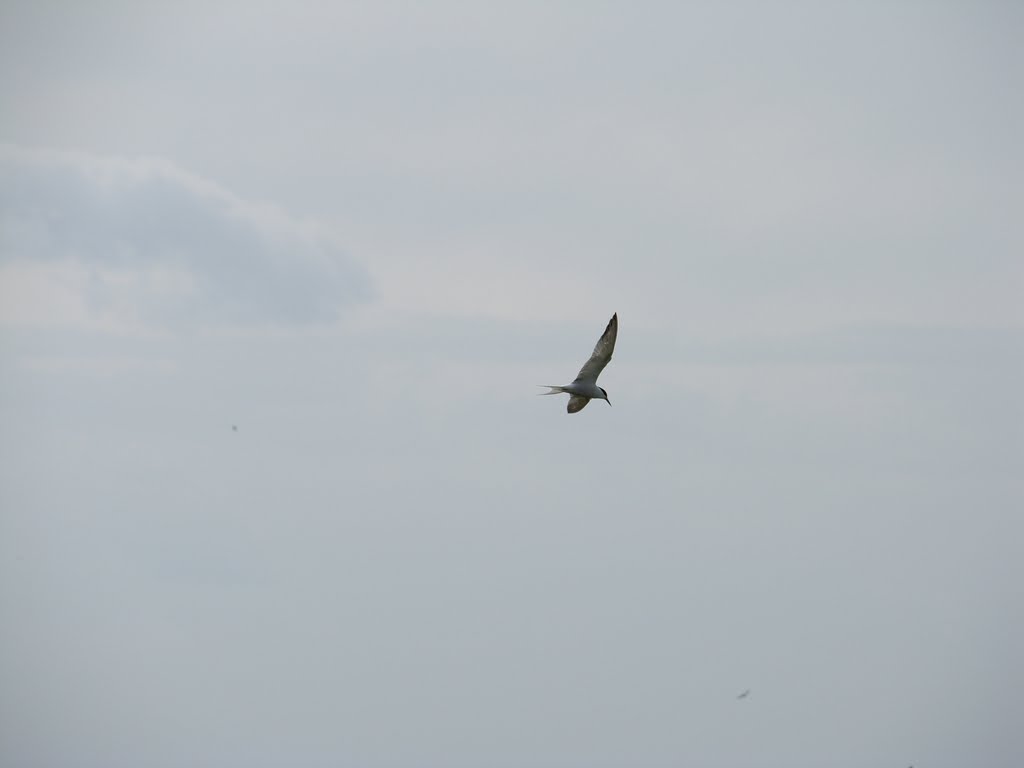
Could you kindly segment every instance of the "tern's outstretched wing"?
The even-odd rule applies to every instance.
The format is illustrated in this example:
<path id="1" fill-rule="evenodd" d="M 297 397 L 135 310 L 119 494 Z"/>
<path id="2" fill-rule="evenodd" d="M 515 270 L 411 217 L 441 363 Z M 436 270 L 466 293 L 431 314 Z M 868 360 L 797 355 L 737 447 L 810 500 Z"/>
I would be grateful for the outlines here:
<path id="1" fill-rule="evenodd" d="M 611 359 L 617 336 L 617 313 L 615 313 L 609 322 L 604 332 L 596 345 L 590 358 L 581 369 L 576 377 L 576 381 L 588 380 L 594 382 Z"/>
<path id="2" fill-rule="evenodd" d="M 583 409 L 589 402 L 591 398 L 579 395 L 571 395 L 567 407 L 567 412 L 570 414 L 575 413 Z"/>

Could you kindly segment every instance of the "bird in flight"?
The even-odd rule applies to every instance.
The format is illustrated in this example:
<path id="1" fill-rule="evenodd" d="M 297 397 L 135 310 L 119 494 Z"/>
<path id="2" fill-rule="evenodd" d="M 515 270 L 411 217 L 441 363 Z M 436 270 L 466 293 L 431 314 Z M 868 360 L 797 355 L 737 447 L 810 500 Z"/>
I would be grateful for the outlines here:
<path id="1" fill-rule="evenodd" d="M 750 694 L 751 693 L 750 689 L 746 689 L 735 698 L 739 699 L 743 699 L 747 698 Z"/>
<path id="2" fill-rule="evenodd" d="M 596 345 L 591 356 L 581 369 L 573 382 L 564 386 L 540 385 L 549 387 L 550 391 L 541 395 L 548 395 L 566 393 L 570 395 L 567 407 L 568 414 L 575 413 L 583 409 L 591 399 L 603 399 L 610 405 L 607 392 L 596 384 L 597 378 L 611 359 L 617 336 L 617 313 L 614 314 Z"/>

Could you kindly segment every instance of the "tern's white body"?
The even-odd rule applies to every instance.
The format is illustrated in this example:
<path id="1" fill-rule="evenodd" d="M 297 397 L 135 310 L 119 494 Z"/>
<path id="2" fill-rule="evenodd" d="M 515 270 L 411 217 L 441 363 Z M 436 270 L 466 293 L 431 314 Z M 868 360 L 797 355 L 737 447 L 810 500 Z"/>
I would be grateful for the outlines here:
<path id="1" fill-rule="evenodd" d="M 604 389 L 596 385 L 596 382 L 588 380 L 574 382 L 559 388 L 562 392 L 589 398 L 606 399 L 606 393 Z M 543 393 L 547 395 L 552 393 Z"/>
<path id="2" fill-rule="evenodd" d="M 580 371 L 575 380 L 568 385 L 560 386 L 545 385 L 552 391 L 543 394 L 551 394 L 568 393 L 570 397 L 567 408 L 568 413 L 576 413 L 587 405 L 591 399 L 603 399 L 610 405 L 607 392 L 596 384 L 598 376 L 611 359 L 617 335 L 617 313 L 612 317 L 597 344 L 590 358 Z"/>

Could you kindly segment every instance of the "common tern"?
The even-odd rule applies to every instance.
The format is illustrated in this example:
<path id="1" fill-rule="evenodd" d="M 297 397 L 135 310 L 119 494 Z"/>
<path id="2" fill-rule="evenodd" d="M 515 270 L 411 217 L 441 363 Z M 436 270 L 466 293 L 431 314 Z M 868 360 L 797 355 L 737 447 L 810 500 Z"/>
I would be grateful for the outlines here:
<path id="1" fill-rule="evenodd" d="M 570 415 L 583 409 L 591 399 L 603 399 L 610 405 L 607 392 L 596 384 L 597 378 L 611 359 L 617 336 L 617 313 L 614 313 L 604 332 L 597 343 L 590 358 L 580 370 L 575 380 L 566 386 L 540 385 L 548 387 L 551 391 L 539 394 L 546 395 L 565 393 L 570 394 L 567 411 Z"/>

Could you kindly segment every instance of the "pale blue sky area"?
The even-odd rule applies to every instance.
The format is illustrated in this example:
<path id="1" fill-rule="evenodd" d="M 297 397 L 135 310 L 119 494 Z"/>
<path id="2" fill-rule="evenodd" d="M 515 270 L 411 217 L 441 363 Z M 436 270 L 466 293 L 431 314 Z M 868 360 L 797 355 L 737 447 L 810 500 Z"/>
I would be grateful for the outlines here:
<path id="1" fill-rule="evenodd" d="M 1016 3 L 298 2 L 287 3 L 7 2 L 0 11 L 0 708 L 0 763 L 11 766 L 201 768 L 284 766 L 587 768 L 606 766 L 1016 768 L 1024 763 L 1021 585 L 1024 581 L 1024 150 L 1024 13 Z M 619 345 L 600 382 L 612 399 L 568 416 L 564 397 L 538 398 L 536 385 L 569 382 L 616 311 Z"/>

